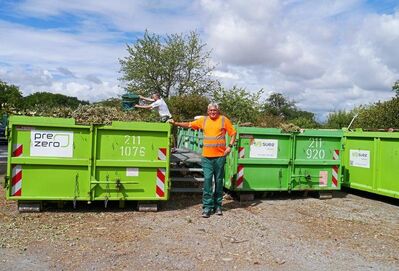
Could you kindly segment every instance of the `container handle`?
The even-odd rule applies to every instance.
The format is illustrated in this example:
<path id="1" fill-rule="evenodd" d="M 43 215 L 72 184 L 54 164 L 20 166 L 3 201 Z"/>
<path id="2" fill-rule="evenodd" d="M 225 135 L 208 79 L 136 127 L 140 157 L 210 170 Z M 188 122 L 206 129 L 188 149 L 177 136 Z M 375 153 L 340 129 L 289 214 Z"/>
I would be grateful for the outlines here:
<path id="1" fill-rule="evenodd" d="M 4 179 L 4 186 L 3 186 L 6 190 L 8 188 L 9 178 L 9 176 L 5 176 Z"/>

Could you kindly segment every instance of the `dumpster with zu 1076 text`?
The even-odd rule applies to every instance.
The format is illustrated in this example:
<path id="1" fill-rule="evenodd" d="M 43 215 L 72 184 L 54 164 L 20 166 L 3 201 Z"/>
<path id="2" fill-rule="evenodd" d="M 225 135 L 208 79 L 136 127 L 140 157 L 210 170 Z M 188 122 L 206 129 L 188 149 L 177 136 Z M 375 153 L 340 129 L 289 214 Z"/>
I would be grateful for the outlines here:
<path id="1" fill-rule="evenodd" d="M 110 125 L 76 125 L 74 119 L 11 116 L 7 130 L 8 136 L 8 166 L 6 180 L 6 195 L 7 199 L 22 201 L 51 200 L 58 201 L 70 200 L 68 201 L 117 200 L 121 201 L 128 200 L 167 200 L 169 196 L 169 188 L 170 125 L 162 123 L 124 122 L 114 122 Z"/>
<path id="2" fill-rule="evenodd" d="M 399 199 L 399 133 L 385 132 L 365 132 L 360 129 L 355 131 L 345 131 L 344 136 L 344 151 L 343 174 L 344 178 L 343 185 L 351 188 L 391 197 Z"/>

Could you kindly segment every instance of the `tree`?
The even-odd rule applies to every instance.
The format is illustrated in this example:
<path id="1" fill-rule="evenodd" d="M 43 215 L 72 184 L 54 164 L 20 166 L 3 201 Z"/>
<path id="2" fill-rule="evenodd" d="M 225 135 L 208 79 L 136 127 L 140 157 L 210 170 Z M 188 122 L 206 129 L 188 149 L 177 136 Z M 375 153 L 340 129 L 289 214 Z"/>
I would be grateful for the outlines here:
<path id="1" fill-rule="evenodd" d="M 10 84 L 7 84 L 7 83 L 0 80 L 0 107 L 1 111 L 8 111 L 10 107 L 11 108 L 19 107 L 21 103 L 22 99 L 22 94 L 18 87 L 14 85 Z"/>
<path id="2" fill-rule="evenodd" d="M 264 90 L 260 90 L 253 94 L 247 91 L 243 88 L 238 88 L 234 86 L 232 89 L 225 89 L 221 88 L 213 93 L 213 97 L 214 101 L 218 103 L 221 109 L 225 114 L 231 118 L 233 122 L 247 122 L 256 123 L 260 115 L 260 107 L 261 109 L 260 98 Z"/>
<path id="3" fill-rule="evenodd" d="M 72 97 L 60 94 L 55 94 L 47 92 L 37 92 L 23 98 L 23 104 L 26 109 L 31 109 L 37 107 L 53 108 L 58 107 L 69 107 L 75 109 L 81 104 L 90 104 L 86 101 L 79 101 L 76 97 Z"/>
<path id="4" fill-rule="evenodd" d="M 392 87 L 392 89 L 396 94 L 397 97 L 399 97 L 399 80 L 397 80 Z"/>
<path id="5" fill-rule="evenodd" d="M 121 108 L 122 104 L 122 100 L 119 98 L 110 98 L 94 103 L 96 105 L 100 105 L 104 106 L 109 107 Z"/>
<path id="6" fill-rule="evenodd" d="M 306 111 L 301 110 L 297 108 L 295 101 L 291 100 L 291 101 L 286 98 L 283 94 L 279 93 L 272 93 L 266 100 L 262 107 L 263 109 L 263 113 L 271 115 L 280 117 L 287 121 L 292 121 L 297 120 L 298 123 L 307 123 L 308 126 L 311 122 L 312 123 L 317 126 L 317 122 L 315 121 L 315 117 L 314 113 Z"/>
<path id="7" fill-rule="evenodd" d="M 195 94 L 188 94 L 186 95 L 176 96 L 170 97 L 167 101 L 169 108 L 174 119 L 179 120 L 185 121 L 189 120 L 191 121 L 195 116 L 204 115 L 207 113 L 207 106 L 210 101 L 206 96 Z"/>
<path id="8" fill-rule="evenodd" d="M 361 107 L 358 109 L 359 115 L 355 120 L 352 126 L 367 129 L 378 129 L 399 128 L 399 97 L 397 96 L 388 101 L 382 102 L 376 102 L 376 103 L 366 107 Z"/>
<path id="9" fill-rule="evenodd" d="M 154 91 L 159 93 L 164 97 L 169 97 L 174 95 L 193 94 L 201 94 L 209 93 L 218 86 L 218 82 L 211 78 L 211 73 L 215 67 L 210 65 L 210 52 L 205 50 L 205 45 L 201 41 L 197 32 L 191 32 L 187 35 L 179 34 L 166 35 L 166 38 L 155 34 L 151 34 L 146 31 L 142 39 L 138 39 L 132 46 L 127 45 L 128 56 L 120 60 L 122 77 L 120 79 L 126 83 L 126 91 L 148 95 Z"/>
<path id="10" fill-rule="evenodd" d="M 340 129 L 344 127 L 348 127 L 351 121 L 355 115 L 356 114 L 354 110 L 349 111 L 341 110 L 343 111 L 340 110 L 336 112 L 329 113 L 326 124 L 325 123 L 325 128 Z"/>
<path id="11" fill-rule="evenodd" d="M 285 119 L 287 119 L 292 118 L 293 112 L 296 111 L 295 103 L 294 101 L 290 101 L 280 93 L 272 93 L 266 100 L 266 101 L 263 106 L 263 112 L 271 115 L 283 117 Z"/>
<path id="12" fill-rule="evenodd" d="M 314 116 L 310 117 L 307 117 L 301 116 L 288 121 L 290 122 L 301 128 L 306 128 L 310 129 L 319 128 L 320 126 L 320 125 L 314 118 Z M 309 111 L 308 113 L 310 113 Z M 311 114 L 313 114 L 312 112 Z"/>

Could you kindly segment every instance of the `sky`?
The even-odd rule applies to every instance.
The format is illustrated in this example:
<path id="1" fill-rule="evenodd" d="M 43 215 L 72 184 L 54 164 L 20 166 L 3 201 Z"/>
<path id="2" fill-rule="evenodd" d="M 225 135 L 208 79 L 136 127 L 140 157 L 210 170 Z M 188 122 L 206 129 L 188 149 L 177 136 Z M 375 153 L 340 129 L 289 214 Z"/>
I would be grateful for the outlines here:
<path id="1" fill-rule="evenodd" d="M 111 1 L 93 0 L 32 0 L 18 1 L 0 0 L 0 80 L 19 86 L 24 96 L 39 91 L 47 91 L 76 97 L 93 102 L 121 95 L 124 91 L 121 78 L 119 60 L 127 55 L 126 46 L 143 37 L 144 30 L 161 35 L 197 31 L 211 53 L 212 61 L 216 68 L 212 75 L 227 88 L 234 86 L 246 88 L 250 93 L 264 89 L 264 99 L 272 93 L 278 92 L 295 101 L 299 108 L 316 113 L 318 120 L 324 120 L 330 111 L 349 110 L 356 106 L 387 100 L 393 97 L 392 85 L 399 77 L 399 0 L 310 0 L 306 1 L 292 0 L 159 0 L 155 1 L 115 0 Z"/>

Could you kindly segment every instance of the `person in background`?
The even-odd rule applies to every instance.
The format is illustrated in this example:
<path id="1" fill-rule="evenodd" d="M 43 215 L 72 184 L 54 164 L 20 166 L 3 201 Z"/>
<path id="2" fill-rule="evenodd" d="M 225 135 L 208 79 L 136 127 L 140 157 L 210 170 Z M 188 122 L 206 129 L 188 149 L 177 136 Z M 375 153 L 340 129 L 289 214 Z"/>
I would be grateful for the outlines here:
<path id="1" fill-rule="evenodd" d="M 165 122 L 168 120 L 172 117 L 167 105 L 164 100 L 160 97 L 160 94 L 156 93 L 151 96 L 151 98 L 147 98 L 140 95 L 140 99 L 145 101 L 152 102 L 151 104 L 147 105 L 135 105 L 136 108 L 140 108 L 152 110 L 154 109 L 157 110 L 160 116 L 160 120 L 161 122 Z"/>
<path id="2" fill-rule="evenodd" d="M 202 129 L 204 136 L 203 140 L 202 165 L 204 176 L 204 185 L 202 201 L 203 203 L 203 210 L 202 217 L 207 218 L 214 212 L 218 215 L 222 215 L 223 184 L 224 174 L 224 167 L 226 160 L 226 155 L 230 153 L 236 138 L 236 131 L 231 122 L 227 117 L 220 115 L 219 106 L 215 103 L 208 104 L 207 112 L 207 116 L 201 117 L 191 122 L 177 122 L 172 119 L 168 121 L 173 125 L 196 130 Z M 231 138 L 229 143 L 226 147 L 226 132 Z M 213 176 L 215 181 L 215 189 L 213 190 L 212 184 Z"/>

